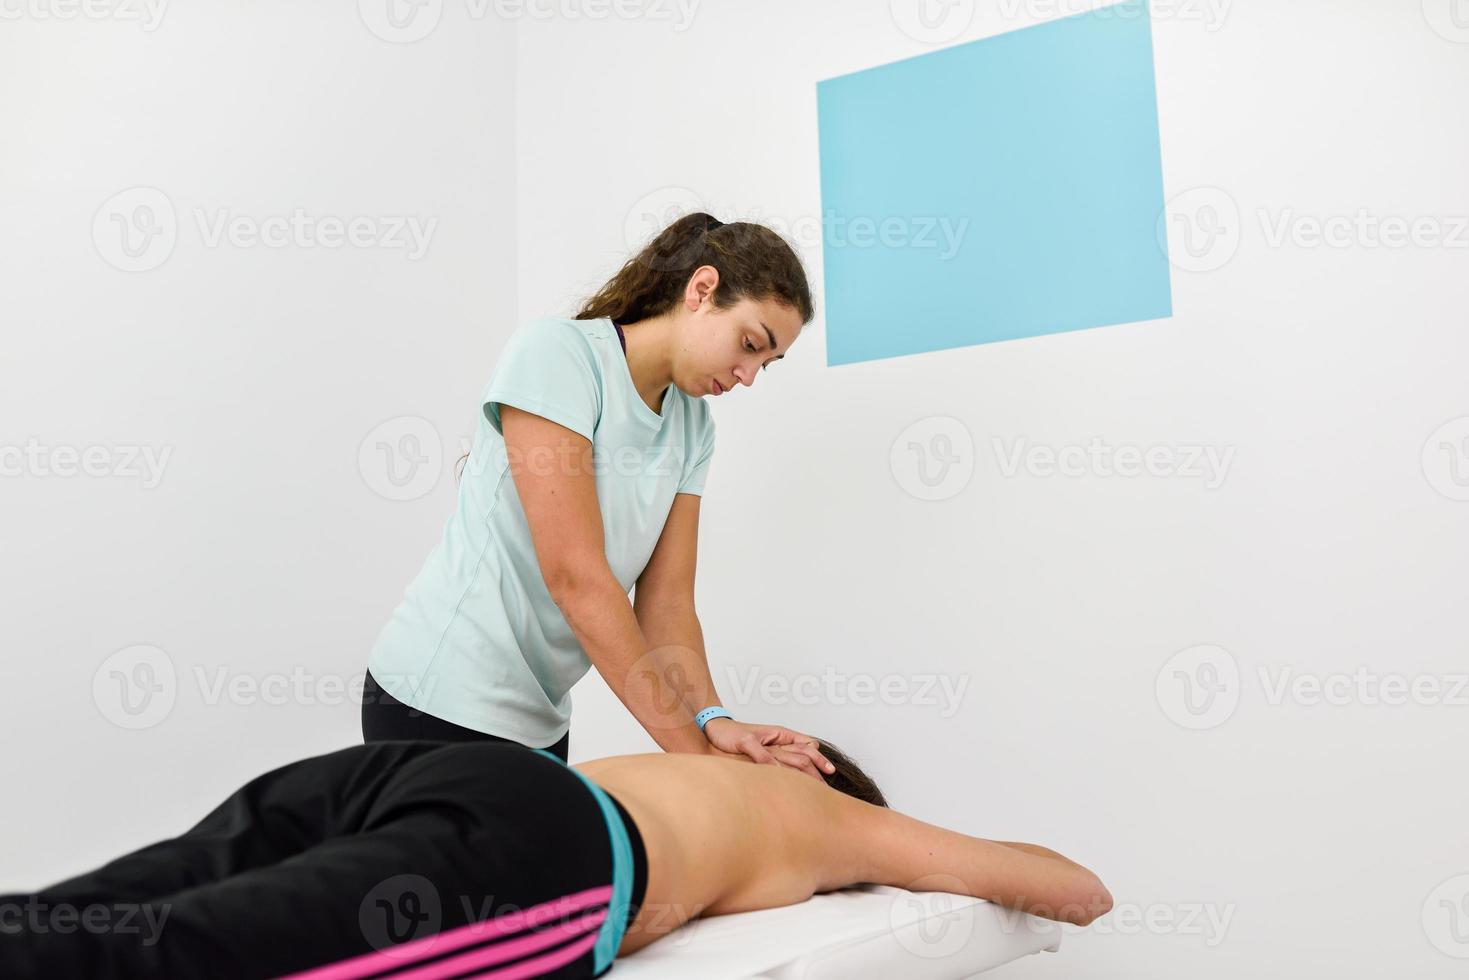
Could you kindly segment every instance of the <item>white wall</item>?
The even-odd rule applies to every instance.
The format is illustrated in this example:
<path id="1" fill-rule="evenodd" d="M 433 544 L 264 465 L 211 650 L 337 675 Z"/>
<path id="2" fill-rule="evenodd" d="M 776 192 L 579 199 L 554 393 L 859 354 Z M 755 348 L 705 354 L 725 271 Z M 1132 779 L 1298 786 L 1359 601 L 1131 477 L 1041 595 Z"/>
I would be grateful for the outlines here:
<path id="1" fill-rule="evenodd" d="M 1455 976 L 1460 964 L 1433 945 L 1439 883 L 1469 871 L 1460 749 L 1469 705 L 1270 702 L 1257 670 L 1449 679 L 1464 670 L 1462 589 L 1469 504 L 1450 499 L 1452 475 L 1420 463 L 1434 429 L 1466 415 L 1463 248 L 1270 245 L 1281 215 L 1451 218 L 1469 213 L 1463 100 L 1469 51 L 1431 3 L 1154 3 L 1166 192 L 1217 186 L 1241 212 L 1237 251 L 1205 256 L 1213 271 L 1175 270 L 1173 319 L 826 369 L 824 362 L 814 82 L 933 48 L 900 30 L 888 4 L 706 2 L 630 18 L 482 16 L 452 1 L 423 40 L 395 44 L 373 35 L 352 5 L 169 6 L 155 30 L 113 20 L 17 18 L 0 35 L 0 268 L 5 269 L 0 446 L 89 447 L 170 449 L 163 477 L 19 475 L 0 478 L 0 585 L 8 637 L 0 706 L 12 750 L 0 755 L 7 851 L 0 889 L 38 885 L 184 827 L 237 784 L 270 766 L 357 740 L 357 706 L 329 689 L 277 705 L 212 693 L 198 679 L 355 681 L 379 627 L 434 540 L 452 503 L 451 466 L 500 343 L 521 317 L 572 310 L 648 233 L 645 216 L 700 202 L 726 220 L 765 220 L 798 239 L 819 311 L 792 353 L 755 384 L 715 403 L 721 439 L 704 505 L 698 603 L 717 682 L 737 714 L 822 734 L 862 759 L 902 810 L 976 835 L 1049 844 L 1099 871 L 1119 902 L 1112 916 L 994 977 L 1234 977 L 1262 966 L 1283 976 Z M 255 221 L 299 207 L 312 216 L 438 219 L 423 257 L 378 247 L 206 245 L 195 215 L 224 208 Z M 1219 487 L 1195 477 L 1006 476 L 992 442 L 1084 448 L 1095 436 L 1108 445 L 1233 452 Z M 164 190 L 176 215 L 177 245 L 156 269 L 122 272 L 93 243 L 93 217 L 113 195 L 140 185 Z M 91 685 L 111 656 L 140 643 L 165 652 L 178 695 L 166 718 L 135 731 L 100 711 Z M 1234 713 L 1206 730 L 1187 730 L 1170 657 L 1205 643 L 1222 647 L 1241 673 Z M 573 757 L 650 749 L 651 743 L 594 675 L 576 689 Z M 921 500 L 903 447 L 930 438 L 953 417 L 973 439 L 943 500 Z M 416 434 L 447 442 L 403 489 L 372 463 L 374 444 Z M 983 37 L 1081 8 L 994 0 L 946 44 Z M 739 696 L 750 673 L 769 686 L 816 683 L 826 698 Z M 910 685 L 907 704 L 855 704 L 851 683 Z"/>
<path id="2" fill-rule="evenodd" d="M 1398 674 L 1450 682 L 1466 669 L 1462 595 L 1469 506 L 1437 493 L 1419 463 L 1424 444 L 1441 422 L 1468 415 L 1466 230 L 1458 248 L 1300 247 L 1266 238 L 1283 216 L 1451 217 L 1469 214 L 1469 137 L 1460 97 L 1469 81 L 1469 48 L 1433 32 L 1417 0 L 1375 4 L 1241 0 L 1221 6 L 1153 4 L 1165 189 L 1171 197 L 1204 185 L 1223 189 L 1245 218 L 1204 262 L 1212 271 L 1175 270 L 1173 319 L 827 369 L 820 311 L 790 355 L 754 385 L 713 403 L 721 436 L 703 506 L 698 604 L 717 683 L 737 714 L 826 736 L 863 759 L 900 808 L 979 836 L 1046 843 L 1096 869 L 1113 890 L 1118 910 L 1086 931 L 1069 927 L 1063 951 L 998 970 L 995 977 L 1234 978 L 1262 968 L 1277 976 L 1452 976 L 1461 965 L 1431 944 L 1422 914 L 1433 889 L 1469 867 L 1465 781 L 1457 777 L 1469 703 L 1409 705 L 1268 702 L 1260 675 Z M 520 315 L 566 309 L 610 274 L 635 244 L 641 215 L 692 196 L 724 220 L 766 220 L 797 237 L 822 309 L 815 87 L 816 80 L 933 49 L 901 32 L 885 3 L 706 3 L 685 31 L 658 19 L 528 22 L 519 29 Z M 1195 477 L 1007 476 L 992 444 L 1086 448 L 1094 436 L 1110 447 L 1211 448 L 1229 462 L 1217 487 Z M 1234 715 L 1207 730 L 1188 730 L 1169 658 L 1199 644 L 1220 645 L 1242 673 Z M 944 415 L 958 419 L 973 440 L 971 481 L 941 501 L 918 500 L 912 470 L 889 463 L 895 443 L 930 439 Z M 652 746 L 597 677 L 578 686 L 572 752 L 580 757 Z M 1082 5 L 979 3 L 962 42 L 1041 21 Z M 886 683 L 908 702 L 858 704 L 856 683 Z M 959 701 L 920 697 L 924 675 L 949 682 Z M 845 702 L 808 703 L 790 687 L 801 682 Z M 753 670 L 775 697 L 737 697 Z"/>
<path id="3" fill-rule="evenodd" d="M 473 432 L 475 399 L 515 311 L 512 26 L 452 17 L 418 44 L 389 44 L 369 31 L 354 4 L 171 5 L 153 30 L 117 20 L 17 18 L 0 30 L 0 197 L 4 351 L 0 358 L 0 446 L 45 448 L 41 463 L 0 479 L 0 583 L 6 636 L 0 706 L 8 750 L 0 754 L 0 834 L 7 842 L 0 889 L 39 886 L 186 827 L 247 778 L 288 761 L 361 741 L 357 705 L 346 697 L 377 633 L 438 534 L 453 499 L 451 444 L 421 471 L 443 470 L 436 487 L 409 501 L 391 500 L 385 470 L 359 467 L 359 446 L 385 420 L 419 416 L 451 442 Z M 128 273 L 110 264 L 93 238 L 93 215 L 117 193 L 141 185 L 164 191 L 175 214 L 176 245 L 156 268 Z M 94 702 L 93 678 L 118 652 L 142 643 L 159 649 L 173 668 L 173 708 L 135 731 L 120 726 L 111 686 Z M 278 247 L 207 239 L 223 209 L 249 227 L 298 208 L 310 219 L 367 217 L 359 244 L 325 248 L 310 225 Z M 52 475 L 56 447 L 107 447 L 112 476 Z M 127 446 L 170 451 L 155 486 L 125 472 Z M 416 218 L 428 241 L 421 256 L 396 247 L 391 218 Z M 119 258 L 120 236 L 101 237 Z"/>

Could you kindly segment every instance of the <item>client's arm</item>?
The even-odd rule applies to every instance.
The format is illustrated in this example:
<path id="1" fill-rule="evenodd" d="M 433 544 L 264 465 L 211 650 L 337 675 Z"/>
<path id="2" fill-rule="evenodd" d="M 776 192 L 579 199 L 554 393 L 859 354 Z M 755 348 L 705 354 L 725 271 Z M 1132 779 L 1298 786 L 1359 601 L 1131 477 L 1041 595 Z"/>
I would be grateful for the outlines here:
<path id="1" fill-rule="evenodd" d="M 961 882 L 963 893 L 1049 919 L 1085 925 L 1112 909 L 1112 895 L 1092 871 L 1039 845 L 988 840 L 941 828 L 889 809 L 868 804 L 834 792 L 822 799 L 829 811 L 821 837 L 829 843 L 825 851 L 837 878 L 847 878 L 843 885 L 862 881 L 921 890 L 950 890 L 945 881 Z"/>

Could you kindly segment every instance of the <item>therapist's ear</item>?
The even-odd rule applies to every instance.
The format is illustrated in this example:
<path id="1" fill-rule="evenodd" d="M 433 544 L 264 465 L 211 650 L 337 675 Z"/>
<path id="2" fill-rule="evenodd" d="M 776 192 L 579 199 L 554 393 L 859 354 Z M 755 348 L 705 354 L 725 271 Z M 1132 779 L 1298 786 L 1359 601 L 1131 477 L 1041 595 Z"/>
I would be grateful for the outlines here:
<path id="1" fill-rule="evenodd" d="M 834 773 L 821 773 L 828 786 L 855 798 L 877 806 L 888 807 L 887 801 L 874 781 L 851 758 L 831 744 L 817 738 L 819 751 L 836 767 Z"/>

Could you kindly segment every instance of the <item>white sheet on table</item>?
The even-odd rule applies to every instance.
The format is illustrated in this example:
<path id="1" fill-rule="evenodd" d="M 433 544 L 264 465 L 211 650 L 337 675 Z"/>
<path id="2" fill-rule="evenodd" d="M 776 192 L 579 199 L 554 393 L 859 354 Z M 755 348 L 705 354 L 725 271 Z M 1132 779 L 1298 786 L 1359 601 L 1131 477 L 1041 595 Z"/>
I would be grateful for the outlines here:
<path id="1" fill-rule="evenodd" d="M 888 886 L 866 884 L 818 895 L 798 905 L 697 919 L 630 956 L 618 959 L 609 976 L 616 980 L 739 980 L 759 977 L 768 980 L 892 980 L 960 980 L 1031 953 L 1060 948 L 1060 924 L 969 897 L 944 892 L 914 892 Z"/>

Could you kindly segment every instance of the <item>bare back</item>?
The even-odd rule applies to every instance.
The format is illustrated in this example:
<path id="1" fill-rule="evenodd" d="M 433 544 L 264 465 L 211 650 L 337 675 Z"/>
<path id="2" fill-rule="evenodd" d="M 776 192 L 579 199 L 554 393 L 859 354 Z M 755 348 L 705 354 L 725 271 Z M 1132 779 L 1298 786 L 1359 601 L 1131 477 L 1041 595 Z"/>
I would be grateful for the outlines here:
<path id="1" fill-rule="evenodd" d="M 1049 918 L 1085 925 L 1111 908 L 1111 896 L 1094 872 L 1040 845 L 976 838 L 851 798 L 794 769 L 715 756 L 661 752 L 611 757 L 577 764 L 576 768 L 616 797 L 636 820 L 648 854 L 648 880 L 644 900 L 619 949 L 621 956 L 635 951 L 697 917 L 798 904 L 817 894 L 865 881 L 931 891 L 934 885 Z"/>
<path id="2" fill-rule="evenodd" d="M 575 768 L 616 797 L 636 821 L 648 855 L 648 882 L 642 906 L 618 951 L 624 955 L 651 943 L 691 918 L 801 903 L 817 892 L 855 883 L 856 879 L 840 881 L 811 840 L 824 806 L 841 795 L 787 766 L 762 765 L 711 756 L 663 752 L 609 757 L 576 764 Z"/>

